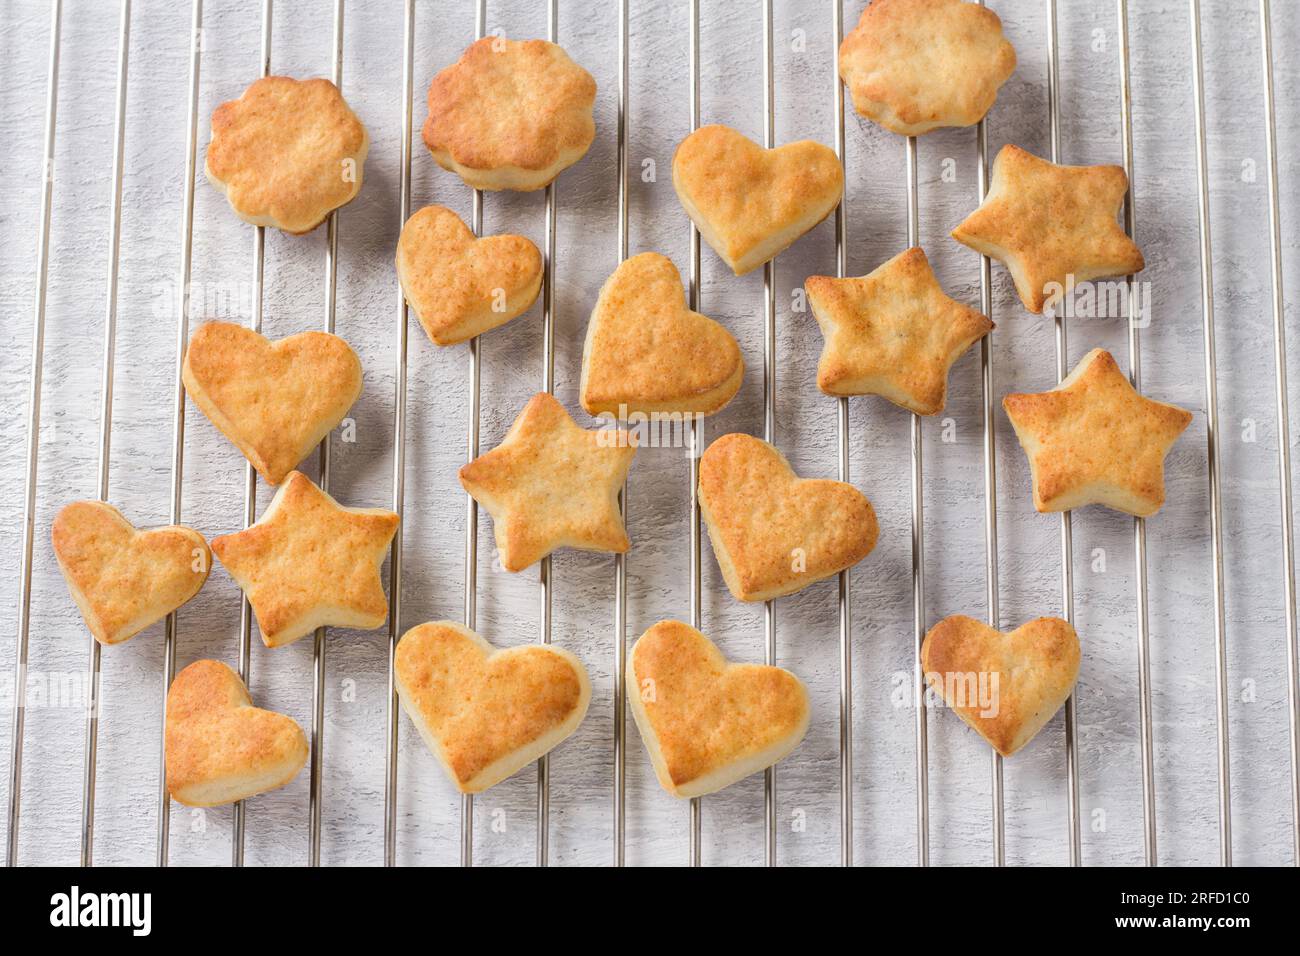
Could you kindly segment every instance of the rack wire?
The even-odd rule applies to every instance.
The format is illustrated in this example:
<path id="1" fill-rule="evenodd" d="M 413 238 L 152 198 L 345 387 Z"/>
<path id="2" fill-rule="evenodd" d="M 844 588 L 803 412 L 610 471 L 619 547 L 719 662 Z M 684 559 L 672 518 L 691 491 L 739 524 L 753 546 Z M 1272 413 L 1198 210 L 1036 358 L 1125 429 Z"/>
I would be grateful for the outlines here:
<path id="1" fill-rule="evenodd" d="M 32 574 L 63 4 L 52 0 L 28 406 L 6 861 L 16 866 L 21 818 L 23 747 L 32 596 Z M 1198 223 L 1213 583 L 1220 862 L 1230 866 L 1233 852 L 1227 700 L 1227 656 L 1212 242 L 1200 1 L 1188 0 L 1198 188 Z M 1288 702 L 1293 857 L 1300 863 L 1300 706 L 1285 312 L 1270 1 L 1258 0 L 1268 181 L 1270 269 Z M 110 468 L 132 0 L 120 0 L 105 322 L 102 346 L 97 497 L 108 501 Z M 192 0 L 173 411 L 170 519 L 181 521 L 184 470 L 185 392 L 181 371 L 189 334 L 203 0 Z M 1146 532 L 1144 520 L 1133 519 L 1136 591 L 1135 624 L 1145 860 L 1158 864 Z M 838 580 L 839 664 L 840 863 L 853 863 L 853 722 L 851 576 L 846 570 Z M 614 618 L 613 863 L 625 863 L 627 566 L 624 555 L 615 556 Z M 1000 628 L 993 336 L 980 342 L 986 593 L 989 625 Z M 384 798 L 384 861 L 396 864 L 398 713 L 392 658 L 400 635 L 403 559 L 401 531 L 392 542 L 389 577 L 387 741 Z M 314 633 L 308 864 L 320 864 L 326 628 Z M 93 865 L 101 660 L 99 644 L 89 640 L 90 699 L 85 722 L 80 859 Z M 1124 228 L 1137 235 L 1128 1 L 1116 0 L 1121 151 L 1129 186 L 1123 209 Z M 919 650 L 925 623 L 923 435 L 919 416 L 911 418 L 912 581 L 914 639 Z M 628 256 L 628 139 L 629 1 L 618 0 L 618 262 Z M 399 291 L 394 414 L 393 510 L 404 512 L 409 309 Z M 413 124 L 415 0 L 404 0 L 400 224 L 410 215 Z M 545 188 L 542 389 L 554 392 L 556 185 Z M 693 418 L 689 428 L 689 607 L 692 626 L 701 627 L 701 543 L 698 492 L 699 427 Z M 918 658 L 915 676 L 922 702 L 915 710 L 917 863 L 928 865 L 930 846 L 927 717 Z M 764 439 L 776 443 L 775 261 L 764 266 Z M 1077 714 L 1073 695 L 1065 706 L 1065 741 L 1069 863 L 1081 864 Z M 1061 161 L 1057 2 L 1045 0 L 1047 36 L 1047 118 L 1052 162 Z M 776 145 L 772 1 L 758 0 L 762 20 L 765 146 Z M 842 1 L 831 0 L 835 153 L 845 165 L 845 104 L 837 51 L 844 34 Z M 464 621 L 476 626 L 478 504 L 466 496 Z M 991 760 L 991 843 L 993 863 L 1005 864 L 1004 762 L 995 752 Z M 689 0 L 689 127 L 700 127 L 700 0 Z M 479 455 L 481 343 L 469 342 L 468 459 Z M 324 329 L 335 329 L 338 276 L 338 212 L 327 222 Z M 549 863 L 550 766 L 544 757 L 537 764 L 537 864 Z M 905 147 L 908 245 L 919 244 L 918 142 L 909 136 Z M 1073 542 L 1070 512 L 1060 523 L 1061 594 L 1064 617 L 1074 622 Z M 1127 327 L 1130 382 L 1141 388 L 1141 345 L 1134 277 L 1129 275 Z M 170 805 L 159 747 L 156 862 L 168 865 Z M 265 229 L 253 227 L 253 330 L 261 327 L 265 254 Z M 765 863 L 776 863 L 776 779 L 769 769 L 764 782 Z M 161 719 L 175 669 L 178 616 L 174 611 L 165 622 Z M 839 478 L 849 480 L 849 403 L 842 397 L 835 407 Z M 552 617 L 551 561 L 541 565 L 538 641 L 550 644 Z M 334 0 L 331 77 L 342 86 L 345 0 Z M 977 199 L 982 204 L 990 187 L 987 122 L 976 126 Z M 700 235 L 692 223 L 689 235 L 689 305 L 700 309 Z M 242 599 L 238 650 L 241 678 L 250 679 L 251 607 Z M 473 864 L 473 798 L 465 795 L 461 805 L 460 862 Z M 261 0 L 261 77 L 270 73 L 273 0 Z M 690 800 L 689 863 L 702 864 L 702 802 Z M 1069 355 L 1065 314 L 1053 314 L 1058 381 L 1067 376 Z M 835 213 L 836 275 L 847 274 L 847 224 L 842 205 Z M 235 805 L 231 865 L 243 864 L 246 809 Z M 765 659 L 773 664 L 777 656 L 775 604 L 764 607 Z M 980 256 L 980 306 L 985 315 L 993 314 L 990 260 Z M 245 524 L 256 518 L 256 476 L 250 464 L 245 471 Z M 330 475 L 329 437 L 318 448 L 321 486 L 328 491 Z M 483 232 L 483 196 L 477 189 L 471 198 L 474 235 Z M 558 41 L 558 1 L 547 0 L 547 39 Z M 475 38 L 486 35 L 486 0 L 475 0 Z"/>

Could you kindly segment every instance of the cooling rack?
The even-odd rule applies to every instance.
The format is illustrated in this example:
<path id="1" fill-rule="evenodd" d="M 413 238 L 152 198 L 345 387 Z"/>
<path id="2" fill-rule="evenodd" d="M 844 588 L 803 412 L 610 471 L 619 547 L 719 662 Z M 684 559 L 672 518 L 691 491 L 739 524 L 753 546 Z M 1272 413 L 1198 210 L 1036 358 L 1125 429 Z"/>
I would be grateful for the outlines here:
<path id="1" fill-rule="evenodd" d="M 80 51 L 98 13 L 79 2 L 30 3 L 7 29 L 14 51 L 49 44 L 41 113 L 35 78 L 8 94 L 44 120 L 31 223 L 15 221 L 10 246 L 36 247 L 30 362 L 6 348 L 5 388 L 22 374 L 27 400 L 9 402 L 12 549 L 16 638 L 11 664 L 7 863 L 39 862 L 409 863 L 1232 863 L 1300 860 L 1300 762 L 1284 256 L 1295 251 L 1291 151 L 1278 149 L 1297 124 L 1275 110 L 1275 66 L 1294 90 L 1294 68 L 1273 53 L 1274 24 L 1293 49 L 1300 22 L 1268 3 L 995 3 L 1021 58 L 1016 77 L 978 129 L 896 138 L 846 112 L 835 54 L 845 30 L 843 3 L 558 3 L 191 2 L 187 30 L 145 0 L 120 0 L 108 122 L 84 107 Z M 319 482 L 351 505 L 384 500 L 404 518 L 387 567 L 391 611 L 385 637 L 324 628 L 289 652 L 256 647 L 248 603 L 217 581 L 157 630 L 107 654 L 83 632 L 44 553 L 49 520 L 66 499 L 96 495 L 217 534 L 258 516 L 258 479 L 188 414 L 179 363 L 194 323 L 226 309 L 274 336 L 309 327 L 338 330 L 392 378 L 369 384 L 359 412 L 319 448 Z M 640 455 L 622 499 L 635 547 L 625 556 L 561 555 L 510 581 L 481 553 L 477 505 L 454 484 L 455 465 L 495 442 L 532 389 L 573 397 L 582 330 L 596 287 L 633 247 L 686 255 L 690 307 L 722 318 L 741 340 L 752 369 L 733 409 L 688 430 L 685 450 Z M 430 617 L 459 617 L 498 644 L 559 640 L 579 651 L 598 684 L 591 715 L 574 741 L 479 799 L 453 797 L 399 713 L 389 660 L 403 631 Z M 718 639 L 731 657 L 789 665 L 814 687 L 815 729 L 798 753 L 762 776 L 687 806 L 659 795 L 626 718 L 625 648 L 662 616 L 680 616 Z M 1149 251 L 1150 273 L 1126 279 L 1125 313 L 1097 319 L 1024 316 L 1001 271 L 942 237 L 987 191 L 992 132 L 1060 162 L 1121 162 L 1131 178 L 1123 225 Z M 472 39 L 497 32 L 559 41 L 598 76 L 598 141 L 587 160 L 536 197 L 473 193 L 412 146 L 424 83 Z M 882 512 L 881 550 L 832 581 L 752 613 L 732 606 L 702 546 L 696 489 L 698 452 L 730 430 L 758 431 L 808 473 L 856 481 Z M 235 222 L 219 202 L 196 201 L 202 104 L 228 98 L 271 69 L 330 75 L 362 113 L 374 141 L 363 195 L 304 244 Z M 1033 516 L 1022 457 L 996 405 L 1003 392 L 1059 382 L 1083 353 L 1076 339 L 1115 348 L 1138 389 L 1198 412 L 1170 461 L 1170 506 L 1149 523 L 1116 515 Z M 824 399 L 810 386 L 819 340 L 798 294 L 805 274 L 865 272 L 906 245 L 925 244 L 949 292 L 990 314 L 999 328 L 958 366 L 945 415 L 927 421 L 870 399 Z M 806 136 L 832 142 L 847 171 L 846 199 L 832 221 L 763 268 L 762 282 L 732 279 L 707 258 L 666 182 L 672 144 L 700 124 L 710 79 L 729 90 L 708 101 L 710 121 L 734 123 L 769 146 Z M 927 627 L 959 611 L 1007 628 L 1034 614 L 1060 614 L 1079 626 L 1086 660 L 1077 693 L 1025 754 L 1003 762 L 941 709 L 926 708 L 917 652 Z M 293 713 L 311 730 L 310 770 L 285 791 L 209 813 L 173 809 L 162 783 L 161 724 L 166 689 L 180 661 L 232 653 L 257 702 Z M 541 233 L 546 273 L 536 319 L 439 355 L 416 335 L 391 268 L 391 248 L 414 195 L 468 209 L 473 230 Z M 107 278 L 96 374 L 60 289 L 85 291 L 74 239 L 51 242 L 63 195 L 95 191 L 87 260 Z M 179 239 L 123 254 L 146 204 L 173 212 L 180 198 Z M 132 110 L 184 127 L 184 153 L 139 134 Z M 251 276 L 222 291 L 205 262 L 236 270 L 234 246 L 252 239 Z M 56 707 L 52 689 L 69 674 L 84 678 L 74 701 Z M 139 289 L 175 273 L 162 309 Z M 1135 60 L 1157 105 L 1144 111 L 1130 72 Z M 141 59 L 170 69 L 171 83 L 138 79 Z M 162 409 L 170 408 L 170 456 L 155 451 Z M 94 167 L 74 158 L 90 142 Z"/>

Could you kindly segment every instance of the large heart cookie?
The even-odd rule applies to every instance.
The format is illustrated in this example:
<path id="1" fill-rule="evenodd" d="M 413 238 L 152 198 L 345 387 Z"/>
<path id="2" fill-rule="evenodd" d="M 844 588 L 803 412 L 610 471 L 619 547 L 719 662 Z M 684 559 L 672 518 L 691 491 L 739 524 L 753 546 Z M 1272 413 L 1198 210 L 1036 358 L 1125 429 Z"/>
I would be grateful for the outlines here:
<path id="1" fill-rule="evenodd" d="M 1080 663 L 1080 645 L 1073 627 L 1061 618 L 1037 618 L 1006 634 L 972 618 L 955 614 L 937 623 L 924 638 L 920 657 L 927 684 L 968 724 L 1004 756 L 1009 756 L 1024 746 L 1044 726 L 1070 696 L 1077 677 Z"/>
<path id="2" fill-rule="evenodd" d="M 745 274 L 778 254 L 831 213 L 839 203 L 843 190 L 843 169 L 832 149 L 808 139 L 767 150 L 727 126 L 713 125 L 700 128 L 681 141 L 674 154 L 672 168 L 673 185 L 682 204 L 704 239 L 738 275 Z"/>
<path id="3" fill-rule="evenodd" d="M 851 566 L 869 554 L 877 541 L 878 527 L 873 508 L 865 496 L 849 483 L 819 479 L 800 479 L 775 447 L 752 436 L 736 433 L 720 436 L 705 452 L 700 461 L 699 501 L 712 545 L 728 588 L 739 601 L 764 601 L 788 594 Z"/>
<path id="4" fill-rule="evenodd" d="M 630 412 L 677 412 L 709 414 L 723 408 L 738 391 L 745 371 L 740 349 L 734 337 L 716 321 L 688 309 L 679 273 L 670 259 L 656 253 L 641 253 L 621 263 L 602 288 L 588 326 L 582 369 L 580 396 L 583 407 L 591 414 L 610 413 L 625 419 Z"/>
<path id="5" fill-rule="evenodd" d="M 402 229 L 395 258 L 399 282 L 406 298 L 431 340 L 440 347 L 460 343 L 499 326 L 527 311 L 538 297 L 543 275 L 542 255 L 531 241 L 519 235 L 497 235 L 478 238 L 452 210 L 433 204 L 414 213 Z"/>
<path id="6" fill-rule="evenodd" d="M 138 531 L 111 504 L 95 501 L 76 501 L 65 506 L 55 518 L 52 530 L 53 550 L 73 598 L 94 638 L 104 645 L 123 642 L 159 620 L 192 598 L 205 583 L 211 566 L 211 553 L 201 533 L 180 525 Z"/>
<path id="7" fill-rule="evenodd" d="M 308 756 L 307 739 L 297 723 L 285 715 L 254 707 L 244 683 L 233 669 L 215 660 L 199 660 L 185 668 L 174 680 L 167 694 L 165 732 L 166 782 L 172 798 L 187 806 L 208 807 L 235 802 L 287 784 L 304 766 Z"/>
<path id="8" fill-rule="evenodd" d="M 404 634 L 395 651 L 394 677 L 403 707 L 457 788 L 464 793 L 480 793 L 546 754 L 574 732 L 586 714 L 592 692 L 586 670 L 575 656 L 557 647 L 533 644 L 498 650 L 474 632 L 450 621 L 421 624 Z"/>
<path id="9" fill-rule="evenodd" d="M 338 336 L 312 330 L 273 342 L 247 327 L 225 322 L 209 322 L 194 332 L 184 358 L 183 381 L 190 397 L 221 432 L 234 443 L 266 481 L 275 486 L 303 460 L 342 419 L 362 392 L 361 362 L 348 344 Z"/>
<path id="10" fill-rule="evenodd" d="M 778 762 L 798 745 L 808 728 L 810 712 L 807 690 L 793 673 L 774 666 L 728 663 L 718 648 L 700 632 L 683 623 L 666 619 L 649 628 L 632 648 L 627 661 L 627 679 L 632 712 L 661 785 L 672 795 L 686 799 L 712 793 Z"/>

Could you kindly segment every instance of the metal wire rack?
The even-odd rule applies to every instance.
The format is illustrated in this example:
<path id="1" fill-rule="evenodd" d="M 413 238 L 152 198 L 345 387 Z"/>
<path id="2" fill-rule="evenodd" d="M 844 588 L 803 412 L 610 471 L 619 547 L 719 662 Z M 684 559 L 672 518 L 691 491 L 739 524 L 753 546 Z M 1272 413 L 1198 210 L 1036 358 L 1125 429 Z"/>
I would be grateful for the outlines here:
<path id="1" fill-rule="evenodd" d="M 1223 529 L 1211 225 L 1200 1 L 1188 0 L 1197 169 L 1200 278 L 1207 433 L 1209 528 L 1212 541 L 1219 860 L 1232 864 L 1232 843 Z M 48 68 L 28 413 L 6 862 L 17 864 L 21 817 L 24 723 L 32 596 L 32 561 L 40 440 L 47 289 L 63 2 L 51 0 Z M 1266 120 L 1270 266 L 1285 632 L 1282 636 L 1287 670 L 1293 855 L 1300 863 L 1300 725 L 1286 337 L 1270 1 L 1259 0 L 1258 25 Z M 99 415 L 98 498 L 109 498 L 131 1 L 120 0 L 107 282 Z M 181 521 L 186 399 L 180 370 L 189 335 L 203 0 L 192 0 L 179 302 L 176 318 L 170 521 Z M 1137 583 L 1134 615 L 1145 862 L 1158 863 L 1145 522 L 1135 517 L 1132 536 Z M 625 863 L 627 559 L 614 557 L 612 805 L 613 864 Z M 982 454 L 987 620 L 1000 628 L 994 342 L 992 334 L 980 342 Z M 838 580 L 840 864 L 853 864 L 853 719 L 851 571 Z M 391 660 L 400 632 L 403 561 L 401 533 L 393 539 L 389 573 L 387 744 L 384 789 L 384 862 L 397 863 L 398 707 Z M 612 0 L 618 6 L 617 258 L 628 256 L 629 0 Z M 918 650 L 925 631 L 924 467 L 922 418 L 910 416 L 913 636 Z M 314 635 L 308 863 L 320 863 L 326 630 Z M 1136 236 L 1134 154 L 1128 0 L 1114 0 L 1120 49 L 1117 87 L 1123 165 L 1131 180 L 1123 215 L 1125 230 Z M 416 0 L 403 0 L 400 223 L 410 216 Z M 399 291 L 393 439 L 392 508 L 404 513 L 409 315 Z M 546 188 L 541 389 L 555 389 L 555 262 L 558 191 L 554 183 Z M 764 266 L 764 439 L 776 443 L 777 360 L 775 259 Z M 700 437 L 693 421 L 690 428 L 688 605 L 691 624 L 701 626 L 701 537 L 697 492 Z M 1078 706 L 1073 696 L 1065 707 L 1064 741 L 1069 863 L 1080 865 Z M 93 865 L 99 713 L 92 705 L 85 724 L 80 862 Z M 927 709 L 915 709 L 916 848 L 920 866 L 930 861 Z M 1051 161 L 1062 162 L 1056 1 L 1042 0 L 1047 36 L 1047 123 Z M 764 145 L 776 145 L 772 1 L 754 0 L 762 30 Z M 689 88 L 683 134 L 700 126 L 700 0 L 688 0 Z M 464 623 L 476 627 L 478 504 L 466 496 L 464 551 Z M 994 752 L 991 761 L 990 861 L 1005 864 L 1004 761 Z M 468 459 L 479 455 L 482 345 L 477 338 L 468 345 Z M 323 329 L 335 329 L 339 250 L 338 216 L 331 214 L 327 227 Z M 544 756 L 537 765 L 536 863 L 549 863 L 550 767 Z M 905 139 L 907 245 L 919 245 L 920 221 L 916 138 Z M 1073 621 L 1075 607 L 1071 514 L 1060 518 L 1061 614 Z M 776 863 L 777 773 L 769 768 L 764 782 L 765 862 Z M 253 227 L 253 330 L 261 329 L 266 240 L 263 227 Z M 834 99 L 834 146 L 845 162 L 845 107 L 837 54 L 825 78 Z M 159 752 L 156 860 L 169 863 L 169 805 Z M 849 481 L 850 420 L 848 399 L 836 400 L 838 478 Z M 537 640 L 551 642 L 552 570 L 549 558 L 542 562 Z M 1130 294 L 1127 329 L 1130 381 L 1141 389 L 1141 329 Z M 332 80 L 342 88 L 345 0 L 333 0 Z M 690 227 L 688 304 L 701 309 L 700 235 Z M 175 672 L 177 621 L 174 613 L 166 621 L 161 710 Z M 702 805 L 690 800 L 686 860 L 702 864 Z M 981 121 L 976 132 L 977 202 L 987 193 L 989 161 L 986 123 Z M 273 0 L 261 0 L 261 77 L 271 73 Z M 245 598 L 241 607 L 238 656 L 241 678 L 250 678 L 251 609 Z M 461 801 L 460 863 L 473 864 L 473 797 Z M 1066 315 L 1053 317 L 1058 381 L 1069 372 Z M 846 275 L 848 232 L 843 207 L 835 212 L 836 275 Z M 776 663 L 777 608 L 769 601 L 764 608 L 765 658 Z M 994 312 L 989 258 L 979 257 L 980 307 L 990 318 Z M 244 863 L 245 807 L 235 806 L 231 864 Z M 837 52 L 844 33 L 843 2 L 830 0 L 826 26 Z M 245 522 L 257 517 L 256 475 L 250 464 L 245 472 Z M 547 0 L 547 38 L 561 43 L 558 0 Z M 99 695 L 100 646 L 88 640 L 92 695 Z M 321 486 L 329 490 L 331 456 L 328 436 L 319 448 Z M 486 35 L 487 0 L 474 0 L 475 37 Z M 472 231 L 483 233 L 483 194 L 472 193 Z M 913 683 L 924 696 L 918 655 Z"/>

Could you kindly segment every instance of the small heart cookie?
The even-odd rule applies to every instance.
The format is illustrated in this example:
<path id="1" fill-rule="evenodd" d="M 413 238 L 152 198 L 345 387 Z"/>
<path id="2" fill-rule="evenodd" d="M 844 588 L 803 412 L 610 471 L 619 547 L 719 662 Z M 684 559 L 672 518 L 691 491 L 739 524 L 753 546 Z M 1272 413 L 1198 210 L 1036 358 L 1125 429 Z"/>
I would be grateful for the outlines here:
<path id="1" fill-rule="evenodd" d="M 180 525 L 138 531 L 112 505 L 97 501 L 77 501 L 64 506 L 55 518 L 52 530 L 53 550 L 73 598 L 95 640 L 107 645 L 121 643 L 163 618 L 196 595 L 208 577 L 212 555 L 201 533 Z"/>
<path id="2" fill-rule="evenodd" d="M 678 145 L 672 163 L 673 185 L 682 204 L 704 239 L 738 276 L 747 273 L 777 255 L 828 216 L 839 204 L 843 190 L 843 169 L 833 150 L 809 139 L 767 150 L 727 126 L 709 125 L 696 130 Z"/>
<path id="3" fill-rule="evenodd" d="M 742 383 L 744 367 L 740 349 L 734 337 L 719 323 L 688 308 L 679 273 L 670 259 L 656 253 L 642 253 L 624 261 L 604 284 L 589 323 L 584 350 L 580 395 L 581 404 L 590 414 L 610 413 L 625 419 L 630 412 L 682 412 L 708 414 L 722 409 L 734 396 Z"/>
<path id="4" fill-rule="evenodd" d="M 310 330 L 273 342 L 245 326 L 224 322 L 209 322 L 199 327 L 192 336 L 183 363 L 183 379 L 188 395 L 209 419 L 233 443 L 270 485 L 277 485 L 336 427 L 362 392 L 362 372 L 359 357 L 340 336 Z"/>
<path id="5" fill-rule="evenodd" d="M 718 648 L 703 634 L 681 621 L 665 620 L 653 625 L 639 638 L 628 656 L 626 676 L 632 713 L 662 787 L 675 797 L 691 798 L 713 793 L 777 763 L 796 748 L 809 726 L 810 708 L 807 690 L 798 677 L 784 669 L 768 665 L 729 663 Z"/>
<path id="6" fill-rule="evenodd" d="M 423 128 L 423 139 L 439 166 L 456 173 L 474 189 L 530 191 L 544 187 L 585 154 L 595 137 L 593 110 L 597 86 L 591 74 L 571 60 L 562 47 L 544 40 L 516 41 L 494 36 L 480 39 L 468 47 L 457 62 L 439 72 L 431 82 L 427 98 L 429 114 Z"/>
<path id="7" fill-rule="evenodd" d="M 548 645 L 526 645 L 498 650 L 479 635 L 451 621 L 426 623 L 409 630 L 396 646 L 393 677 L 404 709 L 455 786 L 463 793 L 478 793 L 498 783 L 555 748 L 578 728 L 588 708 L 592 691 L 585 668 L 577 658 L 565 650 Z"/>
<path id="8" fill-rule="evenodd" d="M 477 238 L 452 210 L 433 204 L 414 213 L 402 229 L 397 248 L 396 265 L 402 292 L 431 340 L 440 347 L 460 343 L 499 326 L 528 310 L 537 298 L 543 277 L 542 257 L 534 243 L 519 235 L 499 235 Z"/>
<path id="9" fill-rule="evenodd" d="M 360 191 L 369 143 L 367 131 L 332 81 L 320 78 L 301 81 L 285 76 L 267 76 L 252 83 L 238 99 L 222 103 L 212 114 L 212 137 L 206 153 L 205 172 L 211 183 L 225 194 L 237 216 L 257 226 L 271 226 L 296 235 L 314 230 L 333 210 L 350 202 Z"/>
<path id="10" fill-rule="evenodd" d="M 191 807 L 209 807 L 232 803 L 287 784 L 303 767 L 309 754 L 307 739 L 296 721 L 284 715 L 253 706 L 246 687 L 235 670 L 216 660 L 198 660 L 177 674 L 167 694 L 165 730 L 166 783 L 172 799 Z"/>
<path id="11" fill-rule="evenodd" d="M 873 550 L 879 530 L 870 501 L 850 483 L 822 479 L 799 479 L 776 447 L 746 434 L 734 433 L 717 438 L 702 456 L 699 467 L 699 504 L 720 569 L 731 593 L 740 601 L 765 601 L 794 592 L 857 563 Z"/>
<path id="12" fill-rule="evenodd" d="M 1077 678 L 1081 654 L 1079 640 L 1072 626 L 1062 619 L 1046 617 L 1035 619 L 1010 632 L 1000 632 L 982 622 L 963 615 L 953 615 L 937 623 L 926 636 L 921 647 L 921 662 L 926 682 L 968 724 L 1004 756 L 1010 756 L 1027 744 L 1069 698 Z"/>

